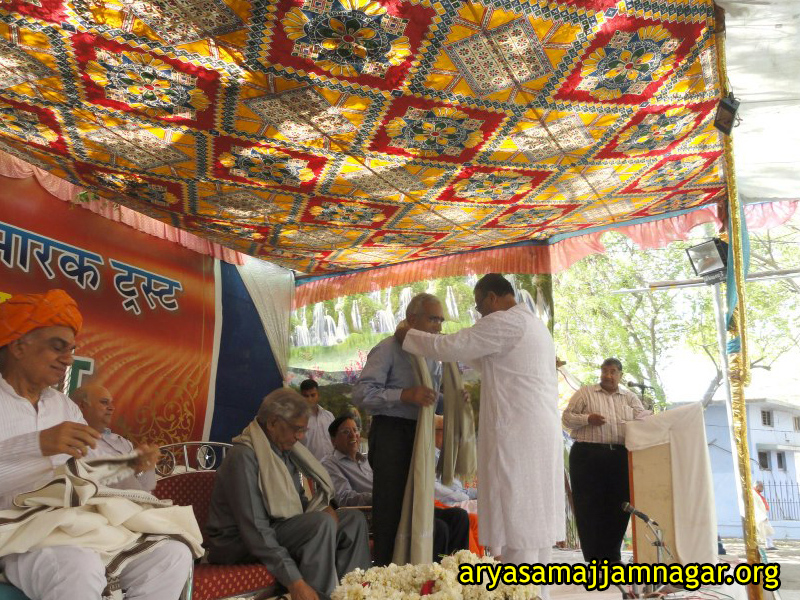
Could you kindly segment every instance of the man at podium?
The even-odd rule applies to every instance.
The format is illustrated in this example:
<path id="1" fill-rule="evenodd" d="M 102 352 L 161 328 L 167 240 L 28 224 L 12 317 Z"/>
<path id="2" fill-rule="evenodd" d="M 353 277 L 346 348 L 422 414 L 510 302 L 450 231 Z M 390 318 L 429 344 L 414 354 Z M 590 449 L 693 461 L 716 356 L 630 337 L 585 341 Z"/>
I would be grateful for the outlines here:
<path id="1" fill-rule="evenodd" d="M 606 559 L 611 563 L 621 562 L 621 545 L 629 520 L 629 514 L 621 509 L 622 502 L 629 502 L 628 458 L 625 443 L 625 423 L 649 414 L 642 405 L 638 397 L 629 390 L 619 387 L 623 372 L 621 362 L 615 358 L 608 358 L 602 363 L 600 383 L 582 387 L 574 394 L 562 415 L 562 423 L 575 441 L 570 451 L 569 468 L 577 527 L 583 554 L 585 561 Z"/>

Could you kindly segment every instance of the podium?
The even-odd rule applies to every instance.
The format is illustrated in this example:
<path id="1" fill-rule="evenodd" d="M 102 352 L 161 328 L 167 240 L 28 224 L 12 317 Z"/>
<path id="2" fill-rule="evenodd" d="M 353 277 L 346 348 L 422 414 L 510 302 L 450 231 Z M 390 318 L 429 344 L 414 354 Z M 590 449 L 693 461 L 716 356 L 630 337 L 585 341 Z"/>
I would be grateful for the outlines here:
<path id="1" fill-rule="evenodd" d="M 693 403 L 626 423 L 626 446 L 629 451 L 630 504 L 659 523 L 666 546 L 671 550 L 673 557 L 664 554 L 663 563 L 716 563 L 718 559 L 717 550 L 717 527 L 712 476 L 705 431 L 702 404 Z M 634 563 L 657 563 L 656 548 L 652 544 L 653 537 L 647 524 L 632 516 Z"/>

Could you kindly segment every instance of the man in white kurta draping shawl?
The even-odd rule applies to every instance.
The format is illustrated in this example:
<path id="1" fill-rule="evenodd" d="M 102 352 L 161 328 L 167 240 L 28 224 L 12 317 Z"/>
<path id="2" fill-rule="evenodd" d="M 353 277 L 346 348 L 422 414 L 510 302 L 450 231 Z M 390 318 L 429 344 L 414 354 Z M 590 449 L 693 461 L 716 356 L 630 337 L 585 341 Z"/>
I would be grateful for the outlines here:
<path id="1" fill-rule="evenodd" d="M 403 349 L 409 352 L 445 361 L 465 360 L 481 372 L 481 389 L 478 437 L 478 462 L 480 543 L 489 547 L 506 562 L 529 563 L 548 562 L 553 544 L 565 538 L 563 474 L 563 439 L 557 405 L 557 385 L 554 344 L 546 326 L 525 306 L 516 304 L 513 289 L 508 281 L 498 274 L 488 274 L 477 283 L 474 292 L 477 309 L 483 317 L 474 326 L 450 335 L 434 335 L 412 330 L 398 330 L 397 337 L 404 338 Z"/>

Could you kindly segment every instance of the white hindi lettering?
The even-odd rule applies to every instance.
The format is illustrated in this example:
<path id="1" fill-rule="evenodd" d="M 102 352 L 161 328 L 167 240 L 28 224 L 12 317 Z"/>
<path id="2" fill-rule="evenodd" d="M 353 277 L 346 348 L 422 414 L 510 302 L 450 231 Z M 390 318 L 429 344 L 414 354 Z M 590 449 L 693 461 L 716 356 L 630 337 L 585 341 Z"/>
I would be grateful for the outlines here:
<path id="1" fill-rule="evenodd" d="M 97 290 L 102 279 L 98 267 L 106 263 L 101 255 L 0 221 L 0 262 L 10 268 L 30 272 L 31 254 L 48 279 L 54 279 L 56 274 L 51 263 L 56 253 L 58 269 L 63 276 L 73 281 L 82 289 Z M 138 299 L 141 293 L 151 311 L 160 307 L 173 312 L 179 308 L 175 294 L 183 290 L 180 282 L 110 258 L 109 263 L 115 272 L 114 281 L 115 290 L 124 298 L 122 304 L 126 310 L 138 315 L 142 312 Z"/>
<path id="2" fill-rule="evenodd" d="M 155 310 L 158 304 L 168 310 L 173 311 L 178 309 L 178 303 L 174 296 L 177 291 L 182 291 L 182 286 L 179 282 L 121 262 L 110 258 L 109 263 L 117 272 L 114 278 L 114 284 L 117 292 L 126 298 L 122 304 L 125 309 L 137 315 L 141 314 L 141 308 L 138 300 L 139 294 L 143 295 L 150 309 Z"/>
<path id="3" fill-rule="evenodd" d="M 31 250 L 36 261 L 48 279 L 55 279 L 55 272 L 51 264 L 54 252 L 59 253 L 58 268 L 63 275 L 72 280 L 82 289 L 90 288 L 95 290 L 99 287 L 100 277 L 98 267 L 105 263 L 100 255 L 30 231 L 0 222 L 0 232 L 4 236 L 0 246 L 0 260 L 10 268 L 18 268 L 29 273 Z"/>

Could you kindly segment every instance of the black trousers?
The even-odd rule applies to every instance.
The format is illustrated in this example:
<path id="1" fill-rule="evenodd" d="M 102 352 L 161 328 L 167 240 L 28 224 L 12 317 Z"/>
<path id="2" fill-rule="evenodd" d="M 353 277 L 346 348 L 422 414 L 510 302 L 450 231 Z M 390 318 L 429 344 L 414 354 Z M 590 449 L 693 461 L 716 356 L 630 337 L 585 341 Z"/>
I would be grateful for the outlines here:
<path id="1" fill-rule="evenodd" d="M 469 549 L 469 533 L 470 527 L 468 514 L 466 510 L 457 507 L 449 508 L 438 508 L 434 508 L 434 531 L 433 558 L 434 562 L 441 562 L 441 558 L 463 549 Z"/>
<path id="2" fill-rule="evenodd" d="M 374 546 L 373 551 L 374 565 L 385 566 L 392 562 L 395 540 L 401 515 L 406 483 L 411 460 L 416 430 L 416 420 L 377 415 L 373 416 L 369 434 L 369 448 L 368 459 L 373 472 L 373 495 L 372 522 Z M 434 538 L 434 560 L 439 561 L 441 555 L 469 547 L 469 525 L 468 514 L 462 509 L 435 509 Z"/>
<path id="3" fill-rule="evenodd" d="M 621 508 L 622 503 L 629 501 L 628 455 L 624 446 L 576 442 L 572 447 L 569 458 L 570 477 L 577 527 L 583 554 L 585 561 L 606 559 L 610 562 L 619 562 L 621 546 L 627 527 L 630 515 Z"/>

